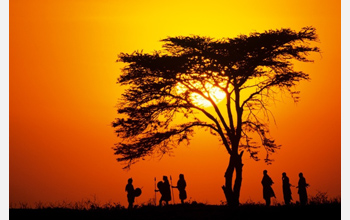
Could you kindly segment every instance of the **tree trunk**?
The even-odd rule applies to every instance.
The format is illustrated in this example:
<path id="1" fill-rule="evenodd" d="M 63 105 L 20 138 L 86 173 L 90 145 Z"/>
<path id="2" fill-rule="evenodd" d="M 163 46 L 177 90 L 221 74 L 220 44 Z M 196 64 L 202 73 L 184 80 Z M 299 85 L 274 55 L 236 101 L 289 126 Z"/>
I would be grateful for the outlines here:
<path id="1" fill-rule="evenodd" d="M 225 175 L 225 184 L 222 188 L 224 192 L 228 206 L 238 206 L 239 204 L 240 191 L 241 187 L 242 179 L 242 166 L 243 168 L 242 160 L 243 150 L 238 156 L 238 154 L 230 156 L 229 164 L 226 170 Z M 236 176 L 233 188 L 232 183 L 234 170 L 236 170 Z"/>

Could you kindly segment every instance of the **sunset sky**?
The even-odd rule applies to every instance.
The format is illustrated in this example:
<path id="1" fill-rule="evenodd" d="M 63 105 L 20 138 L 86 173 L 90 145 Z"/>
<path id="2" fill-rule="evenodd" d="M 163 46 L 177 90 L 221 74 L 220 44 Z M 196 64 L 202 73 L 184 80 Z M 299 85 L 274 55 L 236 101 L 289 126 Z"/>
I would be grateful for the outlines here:
<path id="1" fill-rule="evenodd" d="M 118 203 L 127 206 L 125 187 L 128 178 L 133 177 L 135 187 L 142 187 L 142 195 L 136 199 L 136 204 L 145 203 L 154 198 L 154 178 L 160 181 L 163 175 L 172 176 L 174 186 L 180 173 L 184 174 L 187 184 L 188 200 L 218 205 L 225 200 L 221 187 L 224 183 L 224 173 L 228 163 L 228 155 L 217 139 L 203 130 L 198 130 L 189 145 L 181 145 L 169 156 L 147 158 L 132 166 L 130 170 L 122 170 L 123 165 L 117 162 L 112 148 L 119 140 L 110 124 L 117 116 L 115 106 L 124 89 L 115 83 L 124 64 L 115 62 L 120 52 L 130 53 L 136 50 L 147 52 L 162 49 L 160 40 L 169 36 L 190 35 L 210 36 L 217 39 L 273 29 L 290 28 L 297 31 L 306 26 L 314 26 L 320 40 L 316 45 L 323 52 L 311 55 L 314 63 L 296 63 L 296 69 L 309 73 L 312 81 L 300 83 L 297 88 L 301 91 L 301 101 L 296 104 L 286 96 L 270 106 L 277 123 L 270 123 L 271 133 L 282 148 L 271 157 L 275 160 L 272 165 L 266 165 L 263 161 L 255 162 L 246 153 L 243 157 L 243 178 L 240 202 L 263 202 L 261 180 L 265 168 L 275 183 L 273 187 L 278 202 L 282 202 L 282 172 L 286 172 L 292 185 L 297 185 L 299 172 L 303 172 L 309 185 L 308 196 L 314 196 L 318 191 L 325 192 L 331 197 L 341 196 L 341 1 L 309 0 L 282 1 L 278 0 L 253 0 L 247 1 L 225 0 L 208 1 L 204 0 L 182 0 L 172 1 L 150 0 L 146 1 L 68 0 L 11 0 L 9 6 L 9 196 L 10 206 L 26 203 L 34 205 L 39 202 L 45 203 L 74 202 L 95 198 L 101 203 Z M 299 201 L 296 188 L 292 188 L 293 201 Z M 178 192 L 175 188 L 175 202 L 179 202 Z"/>

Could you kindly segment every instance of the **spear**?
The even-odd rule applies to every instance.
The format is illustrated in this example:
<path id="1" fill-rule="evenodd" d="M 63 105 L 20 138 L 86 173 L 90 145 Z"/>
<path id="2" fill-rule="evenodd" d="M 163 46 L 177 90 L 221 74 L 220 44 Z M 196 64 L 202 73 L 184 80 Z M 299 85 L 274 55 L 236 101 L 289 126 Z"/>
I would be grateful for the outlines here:
<path id="1" fill-rule="evenodd" d="M 172 182 L 172 178 L 170 174 L 171 187 L 172 191 L 173 203 L 175 206 L 174 196 L 173 189 L 172 185 L 173 186 Z"/>
<path id="2" fill-rule="evenodd" d="M 155 186 L 155 207 L 157 204 L 156 201 L 157 203 L 156 194 L 156 177 L 154 178 Z"/>

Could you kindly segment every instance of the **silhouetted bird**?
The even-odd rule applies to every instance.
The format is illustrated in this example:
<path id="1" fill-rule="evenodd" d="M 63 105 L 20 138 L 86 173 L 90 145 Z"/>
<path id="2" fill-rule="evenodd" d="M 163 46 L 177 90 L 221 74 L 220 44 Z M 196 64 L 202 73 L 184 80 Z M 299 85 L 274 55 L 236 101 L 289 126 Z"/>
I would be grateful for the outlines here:
<path id="1" fill-rule="evenodd" d="M 299 179 L 297 189 L 298 187 L 298 192 L 300 200 L 300 204 L 302 205 L 306 205 L 307 203 L 308 198 L 307 197 L 307 193 L 306 189 L 309 185 L 308 183 L 307 185 L 305 178 L 303 177 L 303 173 L 299 173 Z"/>
<path id="2" fill-rule="evenodd" d="M 282 183 L 283 193 L 285 204 L 285 205 L 289 205 L 291 200 L 292 200 L 291 191 L 290 187 L 291 185 L 289 182 L 289 178 L 287 176 L 285 172 L 283 172 L 282 175 Z"/>
<path id="3" fill-rule="evenodd" d="M 129 203 L 128 209 L 132 209 L 133 208 L 134 198 L 135 198 L 134 191 L 135 191 L 133 186 L 132 183 L 133 182 L 132 178 L 129 178 L 128 180 L 128 184 L 126 186 L 125 190 L 127 193 L 128 204 Z"/>
<path id="4" fill-rule="evenodd" d="M 271 197 L 275 197 L 275 194 L 271 186 L 274 182 L 272 180 L 267 174 L 267 170 L 264 170 L 263 173 L 264 174 L 263 178 L 261 182 L 263 186 L 263 197 L 266 202 L 266 206 L 270 206 L 271 202 Z"/>
<path id="5" fill-rule="evenodd" d="M 184 178 L 184 176 L 185 175 L 181 174 L 179 175 L 179 179 L 177 183 L 177 186 L 172 186 L 173 188 L 177 188 L 179 191 L 179 197 L 181 201 L 182 204 L 184 204 L 184 200 L 187 198 L 187 194 L 185 189 L 186 187 L 186 182 Z"/>
<path id="6" fill-rule="evenodd" d="M 168 202 L 171 201 L 171 194 L 170 185 L 167 176 L 163 176 L 163 182 L 161 181 L 160 180 L 157 184 L 157 186 L 159 190 L 154 190 L 157 192 L 159 191 L 161 193 L 161 197 L 159 201 L 159 206 L 162 206 L 162 201 L 165 201 L 167 206 L 168 204 Z"/>

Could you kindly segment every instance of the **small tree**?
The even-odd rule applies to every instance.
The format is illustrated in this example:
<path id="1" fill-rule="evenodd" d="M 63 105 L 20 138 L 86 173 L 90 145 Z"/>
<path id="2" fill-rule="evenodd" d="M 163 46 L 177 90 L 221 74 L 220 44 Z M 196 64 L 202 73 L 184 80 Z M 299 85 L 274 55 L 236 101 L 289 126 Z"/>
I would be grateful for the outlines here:
<path id="1" fill-rule="evenodd" d="M 309 75 L 301 71 L 295 71 L 292 61 L 311 62 L 306 58 L 310 52 L 319 52 L 319 48 L 310 46 L 309 43 L 318 39 L 314 27 L 306 27 L 297 32 L 288 29 L 274 30 L 218 40 L 206 37 L 193 36 L 189 37 L 169 37 L 163 40 L 163 50 L 150 54 L 136 51 L 131 54 L 121 53 L 118 61 L 127 64 L 118 80 L 119 84 L 128 86 L 121 99 L 118 106 L 119 117 L 112 123 L 116 133 L 123 139 L 113 148 L 119 162 L 126 162 L 126 168 L 140 159 L 157 152 L 164 154 L 181 142 L 190 138 L 196 127 L 207 128 L 213 134 L 218 135 L 229 155 L 229 162 L 225 174 L 225 185 L 222 187 L 228 204 L 238 206 L 242 179 L 242 160 L 243 150 L 247 151 L 253 159 L 259 160 L 257 153 L 261 147 L 266 151 L 265 163 L 271 163 L 270 154 L 280 147 L 269 135 L 268 122 L 269 115 L 268 102 L 279 92 L 287 91 L 296 102 L 298 98 L 298 92 L 293 89 L 300 80 L 309 80 Z M 215 87 L 225 94 L 225 106 L 220 108 L 216 101 L 213 92 Z M 208 101 L 214 109 L 213 113 L 196 102 L 194 94 Z M 174 120 L 175 116 L 180 114 L 187 118 L 180 123 Z M 259 144 L 253 141 L 255 136 L 260 138 Z M 233 185 L 233 172 L 237 171 Z M 199 119 L 198 112 L 204 116 Z"/>

